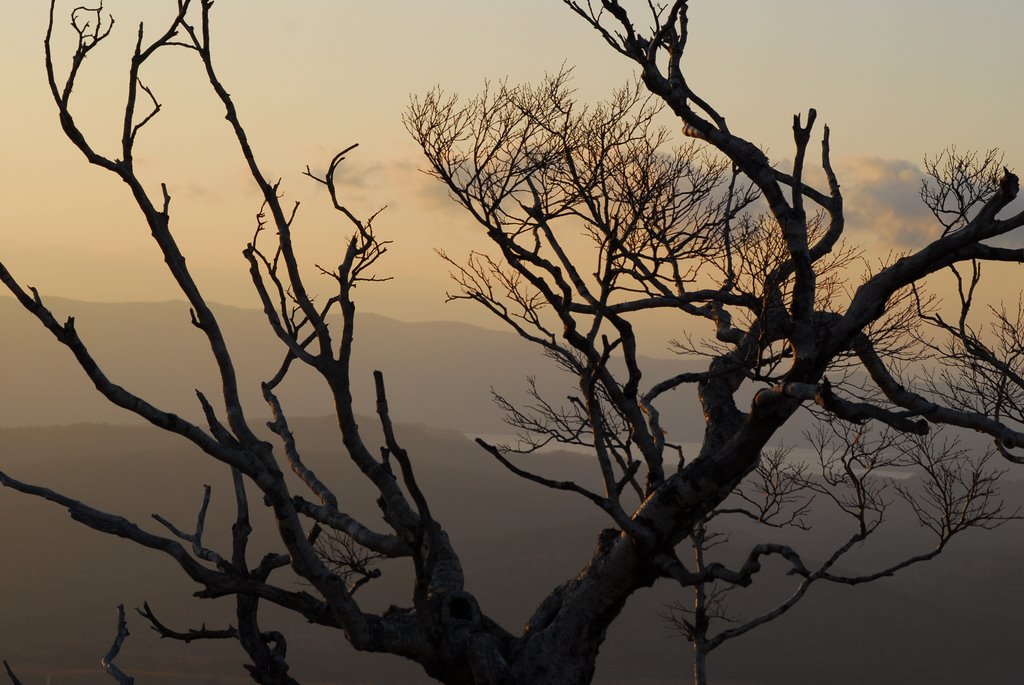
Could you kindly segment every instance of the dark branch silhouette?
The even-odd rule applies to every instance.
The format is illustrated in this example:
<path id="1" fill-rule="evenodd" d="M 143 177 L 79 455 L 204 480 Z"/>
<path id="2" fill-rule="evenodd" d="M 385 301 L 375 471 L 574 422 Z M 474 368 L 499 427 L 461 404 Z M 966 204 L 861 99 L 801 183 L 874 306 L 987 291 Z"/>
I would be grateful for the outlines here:
<path id="1" fill-rule="evenodd" d="M 589 500 L 606 516 L 591 558 L 546 596 L 516 633 L 499 626 L 468 590 L 461 557 L 416 476 L 417 446 L 405 444 L 390 414 L 383 374 L 374 374 L 376 409 L 384 444 L 369 443 L 354 412 L 351 361 L 356 338 L 356 287 L 387 279 L 377 269 L 389 246 L 375 228 L 381 210 L 365 216 L 347 204 L 338 172 L 355 144 L 304 175 L 324 188 L 346 237 L 342 252 L 305 265 L 296 256 L 292 231 L 301 214 L 265 172 L 215 61 L 211 0 L 178 0 L 176 14 L 155 35 L 140 25 L 128 67 L 126 102 L 114 151 L 104 151 L 75 118 L 75 91 L 88 58 L 115 26 L 102 7 L 73 9 L 70 25 L 77 39 L 67 73 L 59 77 L 54 58 L 55 2 L 44 42 L 47 80 L 63 132 L 89 163 L 123 181 L 190 310 L 190 322 L 205 338 L 216 366 L 217 396 L 195 393 L 203 421 L 194 423 L 106 375 L 71 319 L 58 321 L 35 288 L 22 285 L 1 262 L 0 281 L 70 354 L 107 401 L 193 444 L 231 473 L 235 510 L 228 550 L 203 542 L 212 491 L 206 487 L 191 531 L 159 515 L 145 526 L 0 471 L 0 485 L 62 506 L 81 524 L 164 554 L 199 586 L 198 598 L 233 597 L 236 623 L 224 629 L 170 629 L 145 604 L 140 613 L 161 636 L 178 640 L 231 639 L 244 648 L 255 683 L 291 685 L 285 635 L 262 627 L 258 611 L 265 601 L 341 633 L 356 649 L 395 655 L 418 663 L 429 676 L 453 685 L 580 685 L 590 682 L 608 629 L 636 591 L 667 580 L 694 594 L 693 606 L 670 615 L 696 649 L 696 682 L 706 682 L 706 655 L 721 644 L 783 615 L 818 581 L 856 586 L 937 556 L 954 535 L 1017 518 L 998 498 L 994 454 L 1019 464 L 1024 432 L 1021 314 L 997 310 L 991 335 L 971 321 L 983 262 L 1022 262 L 1024 252 L 990 242 L 1024 226 L 1024 213 L 1011 213 L 1020 184 L 995 153 L 979 156 L 948 151 L 932 161 L 922 196 L 944 230 L 931 244 L 854 277 L 850 269 L 864 263 L 856 248 L 844 244 L 844 199 L 831 160 L 829 128 L 820 133 L 820 174 L 811 174 L 817 112 L 793 116 L 793 157 L 781 163 L 728 127 L 725 117 L 688 85 L 682 61 L 690 29 L 685 0 L 634 11 L 616 0 L 565 3 L 614 50 L 637 65 L 638 79 L 595 106 L 577 102 L 566 69 L 533 86 L 493 85 L 466 101 L 436 90 L 413 99 L 404 119 L 432 174 L 479 225 L 490 245 L 461 260 L 444 253 L 456 285 L 448 299 L 474 302 L 542 351 L 573 384 L 564 402 L 546 397 L 532 384 L 527 405 L 496 398 L 521 440 L 509 445 L 477 444 L 515 476 Z M 157 88 L 142 81 L 150 59 L 171 49 L 199 61 L 261 199 L 252 239 L 242 252 L 268 326 L 281 345 L 281 363 L 260 387 L 271 418 L 269 442 L 243 407 L 231 349 L 170 228 L 172 189 L 144 183 L 135 169 L 135 148 L 162 109 Z M 358 519 L 305 459 L 276 390 L 295 367 L 308 367 L 330 392 L 339 453 L 353 463 L 380 507 L 380 520 Z M 711 561 L 717 522 L 733 516 L 774 530 L 805 527 L 811 501 L 841 510 L 852 528 L 824 560 L 812 563 L 790 544 L 757 543 L 737 567 Z M 865 542 L 883 521 L 891 491 L 935 540 L 890 565 L 846 576 L 836 563 Z M 635 321 L 653 314 L 678 322 L 677 351 L 702 356 L 707 367 L 654 378 L 644 366 Z M 767 558 L 782 559 L 796 583 L 792 596 L 766 613 L 745 620 L 727 610 L 728 590 L 753 586 Z M 520 454 L 559 444 L 589 449 L 597 485 L 547 478 L 520 465 Z M 410 592 L 381 613 L 366 608 L 356 591 L 380 575 L 382 558 L 407 564 L 415 578 Z M 703 413 L 703 437 L 697 453 L 685 455 L 661 402 L 668 392 L 695 392 Z M 818 464 L 793 463 L 778 446 L 778 432 L 804 407 L 816 413 Z M 923 281 L 947 270 L 959 280 L 961 313 L 956 322 L 936 314 Z M 250 495 L 273 516 L 276 551 L 251 559 Z M 994 440 L 993 454 L 978 457 L 935 435 L 944 426 L 979 431 Z M 132 681 L 112 663 L 128 633 L 121 608 L 117 636 L 102 665 L 119 683 Z M 941 363 L 938 376 L 906 377 L 903 365 L 928 353 Z M 688 140 L 680 146 L 657 122 L 667 110 Z M 890 481 L 889 469 L 909 472 L 913 480 Z M 330 283 L 322 294 L 309 273 Z M 692 565 L 678 554 L 689 545 Z"/>

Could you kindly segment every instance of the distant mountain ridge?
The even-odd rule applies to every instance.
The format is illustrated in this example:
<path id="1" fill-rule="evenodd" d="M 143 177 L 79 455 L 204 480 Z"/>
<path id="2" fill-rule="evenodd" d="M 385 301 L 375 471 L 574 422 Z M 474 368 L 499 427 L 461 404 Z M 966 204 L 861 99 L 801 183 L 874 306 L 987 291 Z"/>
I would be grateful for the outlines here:
<path id="1" fill-rule="evenodd" d="M 510 397 L 524 397 L 527 376 L 536 376 L 540 387 L 550 391 L 554 402 L 564 398 L 573 385 L 537 348 L 510 332 L 496 331 L 456 322 L 407 323 L 369 313 L 357 315 L 352 378 L 358 411 L 373 414 L 372 370 L 383 370 L 394 419 L 480 433 L 508 433 L 508 429 L 490 395 L 491 388 Z M 143 303 L 91 303 L 53 297 L 44 300 L 60 319 L 75 315 L 77 331 L 113 381 L 167 410 L 197 419 L 200 415 L 194 392 L 197 387 L 213 400 L 219 393 L 214 363 L 202 333 L 190 325 L 188 304 L 178 301 Z M 100 397 L 69 353 L 12 298 L 0 296 L 0 427 L 100 422 L 125 423 L 136 419 Z M 246 408 L 256 418 L 269 414 L 259 392 L 259 383 L 276 373 L 284 353 L 259 310 L 213 305 L 233 355 Z M 330 413 L 331 403 L 322 382 L 297 364 L 280 395 L 290 416 L 318 416 Z M 684 388 L 667 395 L 662 413 L 674 440 L 699 440 L 700 411 L 693 390 Z M 644 359 L 652 384 L 670 374 L 697 368 L 696 361 L 681 359 Z"/>
<path id="2" fill-rule="evenodd" d="M 512 334 L 456 323 L 403 323 L 368 313 L 358 317 L 353 375 L 362 428 L 378 443 L 370 371 L 383 369 L 399 435 L 415 464 L 421 485 L 464 556 L 468 584 L 495 618 L 514 631 L 545 593 L 585 565 L 604 520 L 584 499 L 550 491 L 512 477 L 462 434 L 509 433 L 489 392 L 521 393 L 530 374 L 557 400 L 572 387 L 536 349 Z M 999 685 L 1018 682 L 1018 618 L 1024 607 L 1019 570 L 1024 567 L 1017 526 L 986 534 L 974 532 L 954 542 L 939 560 L 866 588 L 820 587 L 788 616 L 712 655 L 712 674 L 717 685 L 796 685 L 816 683 L 895 685 L 976 682 Z M 132 417 L 106 404 L 63 348 L 10 298 L 0 298 L 0 467 L 15 477 L 51 486 L 154 528 L 147 515 L 159 512 L 182 526 L 194 520 L 203 482 L 215 486 L 211 522 L 229 510 L 225 468 L 202 457 L 180 439 L 145 426 L 119 425 Z M 0 654 L 38 681 L 52 672 L 54 685 L 96 682 L 98 675 L 88 669 L 111 640 L 112 606 L 122 600 L 131 607 L 149 599 L 168 622 L 183 628 L 196 617 L 214 626 L 228 621 L 229 603 L 186 600 L 193 587 L 159 556 L 81 528 L 57 507 L 0 489 Z M 196 417 L 195 387 L 216 397 L 215 370 L 203 336 L 189 324 L 188 309 L 183 302 L 95 304 L 53 298 L 46 301 L 59 316 L 75 315 L 78 330 L 113 380 L 172 411 Z M 666 602 L 686 597 L 665 583 L 637 594 L 608 637 L 594 682 L 600 685 L 659 685 L 680 680 L 688 668 L 687 645 L 656 618 Z M 326 414 L 330 406 L 321 382 L 301 369 L 280 393 L 308 462 L 335 485 L 353 513 L 379 517 L 371 493 L 341 456 L 331 418 L 298 418 Z M 427 683 L 420 671 L 399 660 L 348 655 L 339 637 L 267 609 L 267 626 L 288 628 L 297 672 L 309 683 Z M 172 644 L 149 637 L 139 618 L 131 617 L 133 632 L 120 663 L 151 684 L 244 682 L 237 646 Z M 217 311 L 238 367 L 246 405 L 256 427 L 266 410 L 258 396 L 259 381 L 275 372 L 282 356 L 259 311 L 217 306 Z M 691 387 L 667 395 L 660 413 L 674 441 L 699 440 L 701 414 Z M 531 467 L 557 480 L 596 478 L 589 462 L 576 453 L 529 456 Z M 408 571 L 395 570 L 368 588 L 361 600 L 374 609 L 408 595 Z M 918 547 L 922 537 L 910 517 L 895 518 L 892 535 L 877 546 L 878 555 Z M 645 383 L 700 367 L 686 359 L 644 359 Z M 758 580 L 757 589 L 783 598 L 791 580 L 779 573 Z M 1007 500 L 1024 503 L 1024 483 L 1008 480 Z M 810 555 L 824 549 L 825 526 L 810 533 Z M 731 539 L 741 547 L 751 540 L 749 531 L 733 530 Z M 209 540 L 216 543 L 218 527 L 210 524 Z M 274 543 L 262 537 L 255 550 Z"/>

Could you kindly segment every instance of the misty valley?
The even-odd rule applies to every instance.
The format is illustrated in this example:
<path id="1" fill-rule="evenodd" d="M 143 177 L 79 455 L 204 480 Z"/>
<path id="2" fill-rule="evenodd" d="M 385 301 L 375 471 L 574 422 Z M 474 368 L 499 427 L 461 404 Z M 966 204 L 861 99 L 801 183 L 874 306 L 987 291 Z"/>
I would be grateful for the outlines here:
<path id="1" fill-rule="evenodd" d="M 586 565 L 604 520 L 588 503 L 512 477 L 466 435 L 509 433 L 489 398 L 491 387 L 513 396 L 524 389 L 527 372 L 557 384 L 561 378 L 513 335 L 459 324 L 408 324 L 366 314 L 354 377 L 368 380 L 373 367 L 385 369 L 399 437 L 409 447 L 421 486 L 464 555 L 468 587 L 507 629 L 517 629 L 554 584 Z M 1016 683 L 1023 558 L 1019 526 L 1013 523 L 993 531 L 972 531 L 956 540 L 938 560 L 862 587 L 814 586 L 813 596 L 776 622 L 725 646 L 712 658 L 721 685 L 759 685 L 832 682 L 837 683 Z M 114 606 L 126 604 L 130 634 L 118 662 L 141 683 L 242 683 L 244 654 L 233 641 L 184 644 L 159 638 L 132 609 L 147 602 L 161 621 L 175 628 L 223 626 L 233 621 L 231 601 L 191 599 L 196 587 L 155 553 L 80 527 L 59 507 L 5 490 L 0 498 L 0 578 L 0 656 L 13 664 L 25 683 L 94 684 L 104 677 L 94 666 L 113 638 Z M 70 371 L 60 348 L 13 310 L 13 301 L 0 298 L 0 318 L 6 325 L 0 356 L 27 362 L 4 367 L 0 438 L 6 473 L 30 483 L 39 483 L 158 531 L 154 513 L 185 529 L 193 526 L 205 483 L 213 487 L 205 544 L 215 549 L 228 546 L 233 504 L 228 469 L 210 462 L 181 440 L 127 423 L 94 398 L 89 383 Z M 165 405 L 190 411 L 191 380 L 178 370 L 203 367 L 202 347 L 187 326 L 187 307 L 175 302 L 143 306 L 62 301 L 58 307 L 77 313 L 84 336 L 120 383 L 157 389 Z M 595 682 L 607 684 L 676 683 L 691 659 L 687 643 L 657 616 L 672 602 L 689 601 L 680 590 L 661 585 L 638 594 L 602 648 Z M 260 614 L 266 627 L 287 633 L 293 672 L 302 682 L 381 685 L 430 682 L 414 664 L 354 651 L 335 634 L 267 605 Z M 339 457 L 334 421 L 328 417 L 292 419 L 292 427 L 311 467 L 332 483 L 353 513 L 371 520 L 380 513 L 349 462 Z M 824 506 L 817 506 L 808 532 L 783 531 L 767 536 L 735 520 L 723 527 L 730 541 L 714 553 L 731 564 L 760 536 L 798 545 L 806 557 L 825 553 L 833 538 L 851 524 Z M 273 359 L 270 341 L 259 336 L 259 312 L 223 308 L 229 340 L 248 340 L 240 366 L 244 377 L 253 377 Z M 849 563 L 872 568 L 908 548 L 931 544 L 905 512 L 896 510 L 888 530 Z M 749 616 L 783 599 L 794 583 L 779 563 L 728 598 L 731 612 Z M 546 449 L 521 463 L 554 479 L 595 479 L 584 454 Z M 390 598 L 414 582 L 408 569 L 386 560 L 377 564 L 383 574 L 358 592 L 371 610 L 386 610 Z M 323 406 L 315 391 L 298 381 L 281 392 L 297 417 Z M 1000 484 L 1008 502 L 1024 502 L 1024 482 L 1011 471 Z M 680 393 L 667 413 L 694 416 L 693 399 Z M 368 405 L 361 423 L 372 442 L 382 440 Z M 273 537 L 265 534 L 252 540 L 254 554 L 275 550 Z M 699 426 L 679 423 L 682 438 L 699 438 Z M 149 363 L 172 355 L 176 364 Z M 650 364 L 679 364 L 679 360 L 661 359 Z M 511 362 L 493 366 L 495 354 Z"/>

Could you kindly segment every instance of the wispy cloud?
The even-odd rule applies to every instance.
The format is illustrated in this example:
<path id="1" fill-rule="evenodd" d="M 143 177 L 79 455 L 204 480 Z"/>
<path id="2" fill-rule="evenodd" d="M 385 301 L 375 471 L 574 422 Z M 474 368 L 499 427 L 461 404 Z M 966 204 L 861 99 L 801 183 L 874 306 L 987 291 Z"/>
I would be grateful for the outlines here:
<path id="1" fill-rule="evenodd" d="M 918 165 L 905 160 L 864 157 L 842 160 L 837 170 L 842 186 L 849 235 L 864 239 L 880 246 L 887 246 L 899 250 L 919 248 L 939 236 L 942 228 L 920 198 L 921 183 L 925 173 Z"/>
<path id="2" fill-rule="evenodd" d="M 223 192 L 218 188 L 193 182 L 190 182 L 183 185 L 178 191 L 183 197 L 209 205 L 215 205 L 222 204 L 225 198 Z"/>

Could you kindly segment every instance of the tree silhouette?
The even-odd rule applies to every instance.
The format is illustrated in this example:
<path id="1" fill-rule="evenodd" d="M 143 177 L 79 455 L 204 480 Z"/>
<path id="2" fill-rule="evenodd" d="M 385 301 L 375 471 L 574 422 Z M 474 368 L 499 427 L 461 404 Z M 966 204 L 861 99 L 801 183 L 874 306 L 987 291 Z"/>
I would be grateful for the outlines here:
<path id="1" fill-rule="evenodd" d="M 843 197 L 830 157 L 828 127 L 821 138 L 822 190 L 809 184 L 805 171 L 816 114 L 794 117 L 792 167 L 784 172 L 687 85 L 681 62 L 689 29 L 685 1 L 649 7 L 651 28 L 638 31 L 631 11 L 615 0 L 567 4 L 615 50 L 638 65 L 641 79 L 594 108 L 575 102 L 564 71 L 536 87 L 501 85 L 465 102 L 436 90 L 413 101 L 405 121 L 434 174 L 483 228 L 493 250 L 450 261 L 458 288 L 450 297 L 475 301 L 538 347 L 577 382 L 567 404 L 550 402 L 535 389 L 530 407 L 497 398 L 525 440 L 519 445 L 478 444 L 516 476 L 590 500 L 608 517 L 589 562 L 542 600 L 522 629 L 513 633 L 492 620 L 467 587 L 459 555 L 416 480 L 413 447 L 403 446 L 391 421 L 383 375 L 375 373 L 376 407 L 385 442 L 376 451 L 363 437 L 353 407 L 350 361 L 355 339 L 355 287 L 379 279 L 373 268 L 388 249 L 369 218 L 348 209 L 338 188 L 338 171 L 352 145 L 308 177 L 323 185 L 350 237 L 335 269 L 318 269 L 332 283 L 329 295 L 315 296 L 292 245 L 295 214 L 262 169 L 212 57 L 211 0 L 179 0 L 176 14 L 155 39 L 139 26 L 117 152 L 102 153 L 75 120 L 70 102 L 82 65 L 114 26 L 102 9 L 75 8 L 71 23 L 78 40 L 66 77 L 58 79 L 53 58 L 54 4 L 45 40 L 47 77 L 64 133 L 89 161 L 125 182 L 210 348 L 223 397 L 214 402 L 197 391 L 205 426 L 152 404 L 104 374 L 70 319 L 59 323 L 34 288 L 24 288 L 1 263 L 0 280 L 74 358 L 108 401 L 190 442 L 232 472 L 236 505 L 230 550 L 219 552 L 204 543 L 208 490 L 191 533 L 160 517 L 160 534 L 51 490 L 0 474 L 2 485 L 64 506 L 77 522 L 165 554 L 201 587 L 197 597 L 234 597 L 238 628 L 174 630 L 161 623 L 147 605 L 141 613 L 161 635 L 182 640 L 235 639 L 247 651 L 251 678 L 262 684 L 290 683 L 285 636 L 261 626 L 257 609 L 266 601 L 341 632 L 356 649 L 404 656 L 445 684 L 589 683 L 605 633 L 637 590 L 667 580 L 698 594 L 691 617 L 672 614 L 698 650 L 697 682 L 704 682 L 703 658 L 716 644 L 782 614 L 790 604 L 716 636 L 707 631 L 718 605 L 713 587 L 750 586 L 767 557 L 782 558 L 798 581 L 794 602 L 813 581 L 859 584 L 932 557 L 957 533 L 1007 519 L 984 461 L 931 438 L 935 425 L 985 432 L 1011 462 L 1024 440 L 1019 424 L 1019 327 L 1004 313 L 994 344 L 968 323 L 980 262 L 1023 260 L 1024 252 L 987 243 L 1024 225 L 1024 214 L 1005 211 L 1019 191 L 1018 178 L 995 161 L 949 153 L 936 160 L 924 198 L 946 228 L 933 242 L 856 280 L 848 274 L 858 255 L 841 243 L 845 225 Z M 173 46 L 199 58 L 262 199 L 257 230 L 244 253 L 267 323 L 282 345 L 282 364 L 262 386 L 276 445 L 261 437 L 239 399 L 239 383 L 228 345 L 170 230 L 171 195 L 165 184 L 155 193 L 135 173 L 135 147 L 139 134 L 161 109 L 156 93 L 141 80 L 149 59 Z M 315 371 L 331 393 L 341 451 L 357 466 L 380 506 L 380 521 L 357 520 L 304 460 L 275 389 L 296 364 Z M 759 543 L 737 568 L 707 561 L 709 521 L 736 514 L 766 524 L 797 524 L 808 495 L 833 501 L 856 525 L 825 562 L 813 565 L 787 544 Z M 937 538 L 932 549 L 857 576 L 840 575 L 834 562 L 874 531 L 883 517 L 885 487 L 893 487 Z M 707 357 L 706 369 L 651 380 L 642 369 L 634 317 L 653 312 L 711 330 L 708 338 L 684 337 L 677 347 Z M 552 441 L 589 447 L 601 481 L 596 489 L 530 472 L 517 463 L 516 453 Z M 817 472 L 783 461 L 770 442 L 801 407 L 813 407 L 823 427 Z M 404 559 L 416 574 L 411 595 L 379 614 L 362 607 L 355 592 L 376 577 L 376 558 Z M 658 411 L 661 397 L 693 385 L 704 413 L 704 440 L 695 455 L 670 441 L 671 420 Z M 976 277 L 962 283 L 959 322 L 938 316 L 920 286 L 931 273 L 969 266 Z M 250 493 L 256 493 L 275 521 L 279 551 L 250 560 Z M 901 363 L 924 349 L 942 354 L 946 371 L 923 384 L 900 376 Z M 654 121 L 664 105 L 693 142 L 677 149 Z M 916 468 L 915 484 L 893 484 L 876 472 L 882 468 Z M 676 550 L 691 540 L 696 564 L 685 563 Z M 921 333 L 928 326 L 947 336 L 944 346 Z"/>

